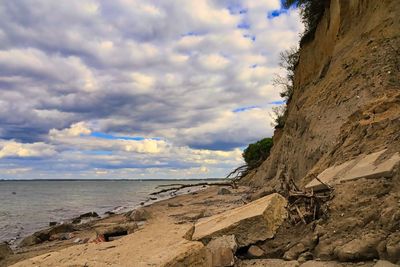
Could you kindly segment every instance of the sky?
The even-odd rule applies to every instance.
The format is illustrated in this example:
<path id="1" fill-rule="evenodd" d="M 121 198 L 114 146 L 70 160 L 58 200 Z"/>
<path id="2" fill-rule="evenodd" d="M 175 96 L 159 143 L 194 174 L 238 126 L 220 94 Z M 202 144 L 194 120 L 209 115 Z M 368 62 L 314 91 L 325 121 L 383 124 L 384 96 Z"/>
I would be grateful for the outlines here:
<path id="1" fill-rule="evenodd" d="M 286 73 L 278 65 L 280 52 L 298 44 L 299 34 L 303 29 L 297 9 L 282 10 L 280 0 L 148 0 L 73 0 L 65 1 L 43 0 L 14 0 L 0 2 L 0 179 L 131 179 L 223 177 L 242 162 L 242 150 L 250 143 L 273 134 L 271 108 L 282 103 L 278 89 L 272 85 L 273 75 Z"/>

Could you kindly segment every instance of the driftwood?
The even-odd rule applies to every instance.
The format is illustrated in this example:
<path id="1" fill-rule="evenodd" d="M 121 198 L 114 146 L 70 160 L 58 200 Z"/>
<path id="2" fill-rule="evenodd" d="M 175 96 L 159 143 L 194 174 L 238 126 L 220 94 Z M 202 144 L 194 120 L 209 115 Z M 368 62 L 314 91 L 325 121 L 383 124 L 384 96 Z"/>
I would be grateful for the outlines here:
<path id="1" fill-rule="evenodd" d="M 200 186 L 229 186 L 233 188 L 233 189 L 237 188 L 237 186 L 234 181 L 229 181 L 231 182 L 219 182 L 211 183 L 205 182 L 193 184 L 179 184 L 165 185 L 161 185 L 157 187 L 166 187 L 171 186 L 173 187 L 163 189 L 152 193 L 149 195 L 158 195 L 158 194 L 172 191 L 172 193 L 174 193 L 184 188 Z"/>

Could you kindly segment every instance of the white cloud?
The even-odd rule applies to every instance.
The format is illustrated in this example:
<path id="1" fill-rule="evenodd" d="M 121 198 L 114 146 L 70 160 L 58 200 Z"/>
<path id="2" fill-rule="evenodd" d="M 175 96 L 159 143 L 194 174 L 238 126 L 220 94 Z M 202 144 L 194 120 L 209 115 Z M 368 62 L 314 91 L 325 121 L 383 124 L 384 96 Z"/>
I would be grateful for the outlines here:
<path id="1" fill-rule="evenodd" d="M 156 177 L 181 176 L 220 176 L 241 162 L 241 148 L 249 143 L 272 134 L 269 102 L 280 100 L 279 91 L 272 86 L 272 74 L 283 71 L 276 66 L 280 51 L 297 44 L 298 34 L 302 29 L 297 11 L 291 10 L 272 19 L 268 19 L 269 12 L 280 8 L 280 1 L 234 0 L 163 1 L 117 0 L 113 1 L 93 0 L 75 0 L 60 2 L 41 0 L 33 5 L 25 0 L 16 0 L 0 5 L 0 117 L 1 156 L 15 169 L 25 167 L 42 174 L 48 169 L 57 169 L 59 173 L 75 171 L 85 175 Z M 94 136 L 97 131 L 119 136 L 139 136 L 138 140 L 112 138 L 108 139 Z M 41 157 L 42 163 L 13 160 L 13 157 Z M 230 12 L 232 4 L 247 12 Z M 233 112 L 233 110 L 253 106 L 258 107 L 242 112 Z"/>
<path id="2" fill-rule="evenodd" d="M 12 141 L 0 140 L 0 158 L 15 157 L 23 158 L 34 157 L 42 157 L 51 156 L 55 154 L 56 152 L 52 146 L 41 142 L 29 144 L 19 143 L 15 141 L 11 140 Z"/>

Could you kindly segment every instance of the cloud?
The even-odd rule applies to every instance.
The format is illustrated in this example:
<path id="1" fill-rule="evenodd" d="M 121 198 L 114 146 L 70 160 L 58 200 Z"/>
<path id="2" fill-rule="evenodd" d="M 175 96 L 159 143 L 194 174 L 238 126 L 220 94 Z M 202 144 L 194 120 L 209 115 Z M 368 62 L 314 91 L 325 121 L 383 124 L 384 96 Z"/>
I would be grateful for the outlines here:
<path id="1" fill-rule="evenodd" d="M 60 3 L 48 0 L 37 0 L 34 4 L 26 0 L 17 0 L 0 3 L 0 135 L 4 164 L 0 166 L 0 170 L 26 168 L 45 177 L 47 172 L 67 175 L 71 172 L 88 177 L 99 175 L 106 177 L 125 176 L 146 177 L 164 177 L 192 175 L 216 176 L 222 175 L 241 162 L 241 149 L 249 143 L 272 134 L 270 113 L 272 104 L 282 100 L 277 89 L 272 86 L 273 74 L 283 72 L 277 65 L 280 51 L 297 44 L 299 32 L 303 30 L 297 10 L 281 11 L 280 1 L 230 0 L 166 1 L 162 0 L 140 1 L 73 0 Z M 95 133 L 118 137 L 141 137 L 143 139 L 103 138 Z M 252 107 L 239 112 L 232 112 L 245 107 Z M 26 157 L 20 155 L 36 155 Z"/>
<path id="2" fill-rule="evenodd" d="M 15 157 L 19 158 L 40 157 L 52 156 L 56 153 L 55 149 L 50 145 L 41 142 L 37 143 L 28 144 L 24 144 L 13 141 L 0 141 L 0 158 Z"/>

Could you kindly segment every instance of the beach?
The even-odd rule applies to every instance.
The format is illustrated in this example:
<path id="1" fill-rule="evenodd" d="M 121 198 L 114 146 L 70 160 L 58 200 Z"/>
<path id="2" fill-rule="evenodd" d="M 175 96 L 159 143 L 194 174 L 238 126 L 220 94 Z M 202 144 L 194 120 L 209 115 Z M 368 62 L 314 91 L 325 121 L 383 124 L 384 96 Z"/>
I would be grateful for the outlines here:
<path id="1" fill-rule="evenodd" d="M 105 227 L 120 225 L 125 225 L 131 221 L 126 213 L 111 215 L 105 218 L 98 219 L 78 225 L 75 231 L 70 232 L 70 238 L 50 241 L 15 249 L 15 253 L 2 262 L 2 266 L 117 266 L 162 266 L 174 261 L 186 251 L 195 250 L 203 245 L 199 242 L 188 241 L 183 237 L 197 220 L 243 205 L 249 189 L 245 186 L 237 189 L 227 189 L 232 193 L 224 194 L 219 194 L 220 187 L 212 186 L 202 190 L 160 201 L 143 208 L 148 216 L 137 223 L 138 229 L 111 242 L 105 242 L 96 239 L 98 235 L 96 231 Z"/>

